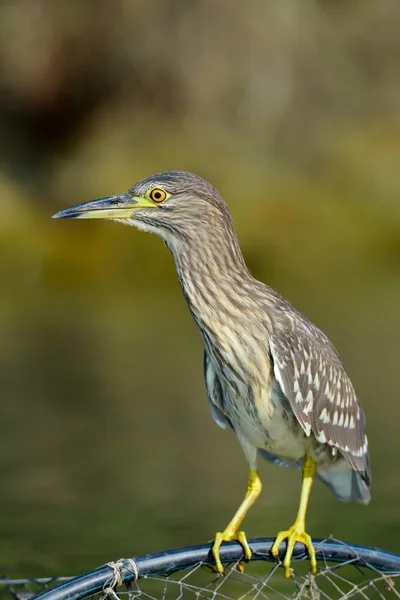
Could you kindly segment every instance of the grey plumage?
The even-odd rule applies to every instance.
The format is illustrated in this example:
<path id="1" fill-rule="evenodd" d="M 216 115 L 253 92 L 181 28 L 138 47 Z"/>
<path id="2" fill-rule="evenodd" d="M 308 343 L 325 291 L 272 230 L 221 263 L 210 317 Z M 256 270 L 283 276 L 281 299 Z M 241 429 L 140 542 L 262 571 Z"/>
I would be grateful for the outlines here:
<path id="1" fill-rule="evenodd" d="M 307 451 L 318 463 L 318 476 L 343 500 L 369 501 L 370 471 L 364 412 L 360 406 L 351 382 L 335 349 L 326 336 L 288 302 L 268 286 L 255 280 L 248 271 L 239 248 L 228 208 L 213 186 L 199 177 L 183 172 L 172 172 L 150 177 L 133 188 L 130 193 L 142 193 L 149 186 L 161 186 L 174 196 L 174 205 L 169 215 L 172 229 L 162 235 L 174 255 L 179 279 L 190 309 L 199 327 L 205 346 L 205 377 L 208 396 L 214 418 L 219 425 L 229 424 L 240 438 L 251 467 L 258 449 L 286 464 L 299 464 Z M 275 425 L 281 431 L 283 421 L 291 433 L 291 443 L 288 448 L 282 448 L 273 429 Z M 174 231 L 178 231 L 178 239 L 174 239 Z M 266 394 L 269 399 L 260 401 Z"/>

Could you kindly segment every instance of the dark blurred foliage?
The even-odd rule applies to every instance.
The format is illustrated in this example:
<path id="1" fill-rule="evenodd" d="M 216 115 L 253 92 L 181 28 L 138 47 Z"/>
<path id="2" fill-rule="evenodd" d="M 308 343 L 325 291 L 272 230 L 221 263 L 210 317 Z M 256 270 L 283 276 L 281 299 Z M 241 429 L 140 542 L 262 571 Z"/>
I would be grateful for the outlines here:
<path id="1" fill-rule="evenodd" d="M 51 222 L 50 214 L 70 204 L 123 191 L 145 175 L 171 168 L 190 169 L 210 179 L 220 190 L 232 210 L 245 257 L 254 274 L 275 287 L 327 332 L 338 348 L 367 411 L 373 470 L 373 501 L 369 507 L 339 504 L 325 488 L 316 483 L 309 516 L 310 533 L 388 547 L 398 551 L 400 483 L 398 478 L 399 434 L 398 370 L 400 266 L 400 117 L 399 38 L 400 5 L 397 0 L 332 1 L 198 0 L 4 0 L 0 5 L 0 279 L 0 375 L 3 401 L 0 422 L 0 571 L 12 575 L 66 574 L 86 570 L 106 561 L 170 546 L 202 542 L 226 524 L 243 495 L 247 468 L 234 436 L 217 428 L 209 416 L 203 384 L 201 343 L 178 287 L 171 258 L 158 239 L 107 222 Z M 265 493 L 248 517 L 246 530 L 252 535 L 271 535 L 293 521 L 300 484 L 298 474 L 261 464 Z"/>

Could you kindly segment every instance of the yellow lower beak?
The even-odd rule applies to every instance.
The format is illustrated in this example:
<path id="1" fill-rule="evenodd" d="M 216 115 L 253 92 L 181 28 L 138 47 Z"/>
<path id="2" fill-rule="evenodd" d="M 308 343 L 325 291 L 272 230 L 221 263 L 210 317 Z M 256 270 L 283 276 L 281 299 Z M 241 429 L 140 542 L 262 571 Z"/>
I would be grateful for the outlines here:
<path id="1" fill-rule="evenodd" d="M 62 210 L 53 215 L 52 218 L 69 218 L 92 219 L 119 219 L 130 218 L 135 210 L 142 208 L 153 208 L 158 207 L 156 203 L 144 197 L 133 197 L 128 193 L 119 195 L 108 197 L 82 203 Z"/>

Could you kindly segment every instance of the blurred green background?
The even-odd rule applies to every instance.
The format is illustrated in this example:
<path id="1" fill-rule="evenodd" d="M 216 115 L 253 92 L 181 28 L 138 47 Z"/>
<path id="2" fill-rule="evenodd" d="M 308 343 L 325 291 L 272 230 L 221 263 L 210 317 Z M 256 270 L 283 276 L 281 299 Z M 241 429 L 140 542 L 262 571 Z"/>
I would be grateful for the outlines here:
<path id="1" fill-rule="evenodd" d="M 232 433 L 220 430 L 210 418 L 202 377 L 202 345 L 177 284 L 173 262 L 159 239 L 109 222 L 55 222 L 50 214 L 74 203 L 125 191 L 140 178 L 165 169 L 189 169 L 213 181 L 231 208 L 246 260 L 254 275 L 274 286 L 327 333 L 339 350 L 367 412 L 373 474 L 373 501 L 369 507 L 341 504 L 319 482 L 315 485 L 309 516 L 309 532 L 316 537 L 335 536 L 345 540 L 382 546 L 400 552 L 399 418 L 400 162 L 399 0 L 333 1 L 197 0 L 4 0 L 0 5 L 0 277 L 0 375 L 2 399 L 0 418 L 0 571 L 9 575 L 74 574 L 121 557 L 206 541 L 229 520 L 243 495 L 247 478 L 246 462 Z M 248 517 L 245 528 L 250 536 L 273 535 L 294 519 L 300 487 L 299 474 L 261 463 L 264 493 Z"/>

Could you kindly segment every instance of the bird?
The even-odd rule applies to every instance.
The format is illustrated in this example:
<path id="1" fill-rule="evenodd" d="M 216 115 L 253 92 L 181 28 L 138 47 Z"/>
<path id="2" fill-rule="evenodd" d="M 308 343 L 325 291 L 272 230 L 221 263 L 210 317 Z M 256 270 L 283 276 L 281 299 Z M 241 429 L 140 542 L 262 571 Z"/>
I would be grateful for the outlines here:
<path id="1" fill-rule="evenodd" d="M 280 546 L 286 539 L 286 549 L 282 563 L 286 577 L 291 577 L 291 561 L 295 544 L 301 542 L 307 548 L 312 574 L 317 572 L 316 552 L 311 537 L 306 531 L 306 515 L 312 484 L 316 477 L 329 487 L 338 500 L 367 504 L 370 500 L 371 473 L 364 413 L 347 372 L 334 346 L 323 332 L 275 290 L 254 278 L 246 265 L 233 224 L 230 210 L 215 187 L 198 175 L 184 171 L 169 171 L 148 176 L 122 194 L 85 202 L 57 212 L 52 218 L 102 219 L 113 220 L 160 236 L 174 258 L 179 282 L 191 314 L 200 332 L 204 347 L 204 373 L 206 390 L 212 417 L 222 429 L 230 428 L 236 434 L 248 464 L 248 483 L 244 499 L 226 528 L 216 533 L 211 547 L 217 573 L 225 572 L 219 555 L 222 542 L 237 541 L 242 545 L 245 562 L 251 559 L 251 549 L 241 525 L 246 514 L 262 492 L 262 484 L 257 465 L 259 456 L 276 465 L 292 467 L 302 472 L 302 484 L 297 515 L 292 525 L 278 533 L 271 548 L 273 557 L 280 557 Z"/>

